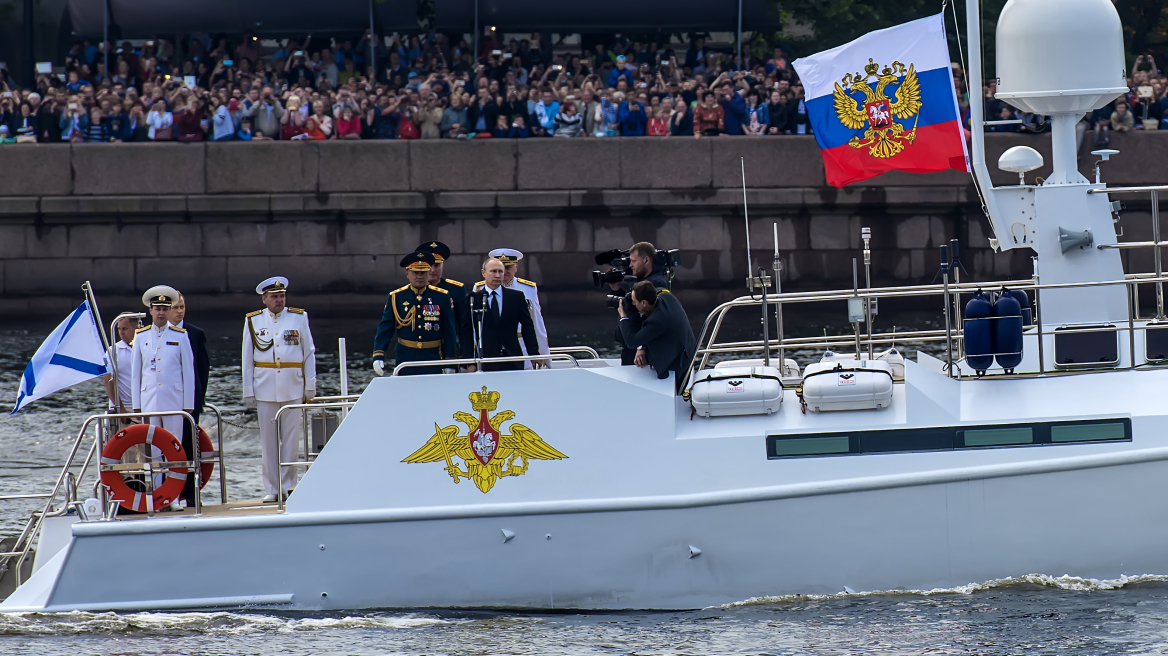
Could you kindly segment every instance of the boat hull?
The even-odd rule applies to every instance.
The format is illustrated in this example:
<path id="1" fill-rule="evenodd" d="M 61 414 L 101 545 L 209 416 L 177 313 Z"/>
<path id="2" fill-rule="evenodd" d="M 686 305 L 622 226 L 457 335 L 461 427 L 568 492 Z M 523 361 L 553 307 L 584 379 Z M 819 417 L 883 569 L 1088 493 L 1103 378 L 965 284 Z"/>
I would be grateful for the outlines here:
<path id="1" fill-rule="evenodd" d="M 768 596 L 890 590 L 927 590 L 1034 573 L 1106 579 L 1168 571 L 1168 455 L 1158 449 L 1125 453 L 1128 464 L 1075 467 L 1072 459 L 1044 463 L 1052 471 L 978 477 L 953 469 L 944 482 L 915 483 L 911 480 L 838 481 L 821 485 L 827 494 L 793 486 L 754 491 L 760 499 L 718 504 L 717 499 L 641 500 L 644 509 L 551 512 L 529 507 L 508 515 L 501 507 L 470 517 L 435 508 L 429 520 L 320 513 L 220 520 L 164 520 L 80 525 L 57 567 L 47 566 L 37 575 L 54 579 L 41 609 L 49 611 L 202 608 L 256 605 L 310 610 L 380 608 L 673 609 L 697 608 Z M 15 597 L 2 609 L 21 610 Z"/>

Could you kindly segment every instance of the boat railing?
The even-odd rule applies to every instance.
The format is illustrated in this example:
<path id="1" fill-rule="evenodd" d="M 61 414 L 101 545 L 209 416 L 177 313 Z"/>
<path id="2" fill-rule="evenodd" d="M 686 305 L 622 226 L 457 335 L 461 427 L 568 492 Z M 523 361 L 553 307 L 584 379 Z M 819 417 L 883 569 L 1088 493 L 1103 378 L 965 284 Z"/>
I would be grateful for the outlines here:
<path id="1" fill-rule="evenodd" d="M 44 506 L 31 514 L 9 551 L 0 552 L 0 566 L 13 560 L 17 586 L 22 583 L 24 562 L 31 553 L 46 518 L 76 513 L 85 521 L 112 521 L 117 517 L 118 501 L 110 496 L 108 488 L 100 481 L 100 471 L 143 474 L 146 489 L 147 517 L 154 517 L 153 496 L 153 474 L 175 467 L 185 467 L 195 475 L 195 516 L 202 512 L 201 465 L 209 461 L 218 463 L 220 472 L 220 490 L 226 502 L 226 478 L 222 444 L 222 422 L 220 410 L 211 404 L 206 404 L 216 415 L 219 426 L 219 440 L 218 449 L 205 458 L 199 448 L 194 448 L 191 460 L 177 461 L 109 464 L 101 463 L 99 454 L 104 450 L 110 423 L 122 419 L 179 416 L 194 429 L 191 435 L 197 435 L 197 425 L 192 415 L 184 411 L 117 413 L 106 413 L 91 415 L 85 421 L 77 434 L 51 491 L 47 493 L 9 495 L 0 496 L 0 501 L 44 499 Z M 101 511 L 97 517 L 85 513 L 83 502 L 78 497 L 78 485 L 85 480 L 95 462 L 99 463 L 95 469 L 94 496 L 99 500 Z M 91 425 L 95 427 L 85 458 L 78 471 L 74 471 L 76 459 L 87 440 Z"/>
<path id="2" fill-rule="evenodd" d="M 550 347 L 549 350 L 551 354 L 562 354 L 585 353 L 592 359 L 601 359 L 601 357 L 597 351 L 592 347 L 581 345 L 576 346 L 560 347 Z"/>
<path id="3" fill-rule="evenodd" d="M 1043 355 L 1043 338 L 1067 326 L 1043 326 L 1041 308 L 1042 291 L 1125 285 L 1127 289 L 1128 318 L 1124 326 L 1073 326 L 1074 330 L 1085 333 L 1096 332 L 1124 331 L 1128 333 L 1129 368 L 1161 367 L 1168 363 L 1154 362 L 1136 363 L 1134 359 L 1136 333 L 1147 328 L 1136 324 L 1138 317 L 1138 287 L 1142 284 L 1156 284 L 1159 301 L 1163 284 L 1167 280 L 1162 273 L 1146 274 L 1126 274 L 1123 280 L 1041 284 L 1032 279 L 921 285 L 860 289 L 775 293 L 740 297 L 720 304 L 707 316 L 697 341 L 699 346 L 683 381 L 682 389 L 688 389 L 697 371 L 707 368 L 712 358 L 733 356 L 758 358 L 763 352 L 782 363 L 787 351 L 820 349 L 838 351 L 854 351 L 857 357 L 876 355 L 876 348 L 907 342 L 946 343 L 945 368 L 953 378 L 974 377 L 972 373 L 960 371 L 953 352 L 963 353 L 964 332 L 961 317 L 962 300 L 977 292 L 1005 287 L 1033 292 L 1033 325 L 1026 329 L 1029 334 L 1037 334 L 1039 372 L 992 373 L 983 376 L 997 379 L 1090 373 L 1099 370 L 1083 368 L 1047 371 Z M 857 329 L 851 334 L 804 337 L 787 337 L 781 333 L 775 338 L 718 343 L 717 339 L 724 326 L 728 312 L 734 308 L 760 307 L 765 303 L 779 311 L 787 305 L 818 303 L 859 298 L 867 303 L 881 299 L 933 297 L 942 296 L 951 313 L 945 320 L 952 322 L 949 328 L 886 332 L 864 332 Z M 775 322 L 773 314 L 768 316 L 768 321 Z"/>
<path id="4" fill-rule="evenodd" d="M 1091 195 L 1102 193 L 1111 194 L 1122 194 L 1149 193 L 1151 212 L 1152 242 L 1123 242 L 1115 244 L 1102 244 L 1097 247 L 1101 249 L 1109 249 L 1113 248 L 1124 249 L 1153 248 L 1154 274 L 1156 281 L 1156 319 L 1165 319 L 1165 301 L 1162 281 L 1158 280 L 1163 276 L 1161 249 L 1168 243 L 1161 241 L 1159 219 L 1159 192 L 1168 190 L 1168 185 L 1150 186 L 1117 187 L 1090 189 L 1086 192 Z M 1138 318 L 1138 285 L 1134 290 L 1136 301 L 1136 315 Z M 1112 203 L 1117 208 L 1122 206 L 1116 201 Z"/>
<path id="5" fill-rule="evenodd" d="M 331 409 L 340 410 L 349 410 L 356 404 L 359 395 L 345 395 L 342 400 L 330 400 L 334 397 L 315 398 L 309 402 L 283 405 L 279 408 L 271 421 L 276 424 L 276 436 L 281 434 L 283 417 L 285 412 L 300 411 L 300 417 L 302 424 L 303 445 L 305 455 L 304 460 L 298 460 L 290 462 L 278 462 L 277 480 L 282 480 L 282 473 L 286 467 L 310 468 L 320 452 L 312 452 L 311 443 L 311 437 L 309 428 L 310 414 Z M 277 494 L 278 510 L 283 512 L 287 494 L 286 490 L 280 490 Z M 296 453 L 299 457 L 299 446 Z"/>
<path id="6" fill-rule="evenodd" d="M 480 371 L 483 364 L 508 363 L 534 361 L 562 361 L 569 362 L 574 368 L 579 366 L 576 358 L 566 353 L 553 353 L 549 355 L 538 354 L 534 355 L 497 357 L 489 358 L 468 358 L 433 360 L 406 362 L 396 365 L 391 375 L 396 376 L 402 375 L 402 371 L 415 368 L 440 368 L 444 369 L 458 366 L 475 365 Z"/>

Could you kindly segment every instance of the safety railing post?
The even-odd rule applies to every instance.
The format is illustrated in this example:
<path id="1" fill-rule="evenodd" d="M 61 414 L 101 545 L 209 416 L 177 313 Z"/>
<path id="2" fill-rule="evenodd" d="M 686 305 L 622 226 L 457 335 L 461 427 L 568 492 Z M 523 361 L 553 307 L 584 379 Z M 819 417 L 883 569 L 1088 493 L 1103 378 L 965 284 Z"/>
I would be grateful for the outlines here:
<path id="1" fill-rule="evenodd" d="M 221 503 L 225 504 L 228 502 L 226 482 L 226 464 L 225 455 L 223 447 L 223 426 L 222 413 L 218 407 L 212 404 L 205 403 L 203 408 L 212 410 L 216 414 L 217 430 L 217 447 L 218 457 L 221 499 Z"/>
<path id="2" fill-rule="evenodd" d="M 1151 204 L 1151 212 L 1153 233 L 1155 273 L 1157 280 L 1156 284 L 1157 320 L 1165 320 L 1164 305 L 1164 295 L 1163 284 L 1160 280 L 1163 275 L 1162 271 L 1159 214 L 1158 199 L 1158 190 L 1150 190 Z"/>

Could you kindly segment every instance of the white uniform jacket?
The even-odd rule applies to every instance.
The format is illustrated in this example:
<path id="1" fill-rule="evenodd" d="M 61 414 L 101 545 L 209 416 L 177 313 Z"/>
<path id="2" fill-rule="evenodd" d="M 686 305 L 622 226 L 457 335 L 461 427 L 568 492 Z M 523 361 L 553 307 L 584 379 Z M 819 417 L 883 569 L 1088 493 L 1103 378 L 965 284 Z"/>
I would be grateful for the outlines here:
<path id="1" fill-rule="evenodd" d="M 250 313 L 246 316 L 243 332 L 242 353 L 243 396 L 266 402 L 286 402 L 302 400 L 307 390 L 316 391 L 315 350 L 306 311 L 296 308 L 285 308 L 280 314 L 274 315 L 266 309 Z"/>
<path id="2" fill-rule="evenodd" d="M 547 331 L 543 318 L 536 283 L 519 278 L 515 278 L 509 288 L 522 292 L 527 298 L 536 333 L 537 340 L 541 354 L 546 355 L 550 353 L 548 342 Z M 521 337 L 520 343 L 526 354 L 526 347 Z"/>
<path id="3" fill-rule="evenodd" d="M 194 409 L 196 383 L 193 352 L 186 331 L 168 323 L 162 330 L 152 325 L 137 330 L 132 347 L 131 372 L 132 408 L 148 412 Z"/>

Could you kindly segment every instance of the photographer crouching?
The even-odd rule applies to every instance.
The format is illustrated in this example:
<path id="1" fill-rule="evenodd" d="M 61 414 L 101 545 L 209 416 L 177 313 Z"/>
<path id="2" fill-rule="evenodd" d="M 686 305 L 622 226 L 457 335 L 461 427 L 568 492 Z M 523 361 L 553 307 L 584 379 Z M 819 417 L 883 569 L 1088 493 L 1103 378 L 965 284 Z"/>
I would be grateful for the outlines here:
<path id="1" fill-rule="evenodd" d="M 652 282 L 645 280 L 635 284 L 630 292 L 616 308 L 620 316 L 619 328 L 625 345 L 635 350 L 634 363 L 637 367 L 651 366 L 656 372 L 659 379 L 666 379 L 670 370 L 676 373 L 675 382 L 679 384 L 695 353 L 695 337 L 684 309 L 675 296 L 667 290 L 656 288 Z"/>
<path id="2" fill-rule="evenodd" d="M 608 307 L 616 307 L 618 297 L 626 297 L 633 285 L 643 281 L 651 283 L 656 289 L 668 289 L 671 270 L 678 265 L 679 254 L 678 250 L 658 251 L 653 244 L 646 242 L 638 242 L 626 251 L 614 250 L 599 254 L 595 258 L 597 264 L 610 265 L 607 272 L 593 271 L 594 285 L 602 290 L 606 285 L 612 293 L 608 299 Z M 621 359 L 622 365 L 633 365 L 636 349 L 628 346 L 624 339 L 621 329 L 618 325 L 614 338 L 622 346 Z"/>

